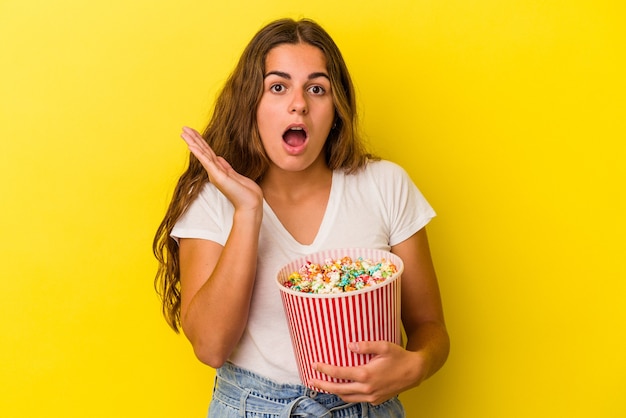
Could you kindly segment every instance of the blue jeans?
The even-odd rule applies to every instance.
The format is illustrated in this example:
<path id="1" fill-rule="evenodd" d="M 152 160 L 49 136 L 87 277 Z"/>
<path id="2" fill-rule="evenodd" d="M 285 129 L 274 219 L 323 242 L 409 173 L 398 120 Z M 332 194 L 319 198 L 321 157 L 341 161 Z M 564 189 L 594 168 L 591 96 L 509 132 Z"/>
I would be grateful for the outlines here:
<path id="1" fill-rule="evenodd" d="M 333 417 L 352 418 L 405 418 L 404 409 L 397 397 L 375 406 L 367 403 L 346 403 L 335 395 L 316 392 L 302 385 L 292 385 L 280 384 L 229 363 L 218 369 L 215 387 L 209 409 L 208 418 L 285 418 L 292 417 L 315 418 L 329 418 Z"/>

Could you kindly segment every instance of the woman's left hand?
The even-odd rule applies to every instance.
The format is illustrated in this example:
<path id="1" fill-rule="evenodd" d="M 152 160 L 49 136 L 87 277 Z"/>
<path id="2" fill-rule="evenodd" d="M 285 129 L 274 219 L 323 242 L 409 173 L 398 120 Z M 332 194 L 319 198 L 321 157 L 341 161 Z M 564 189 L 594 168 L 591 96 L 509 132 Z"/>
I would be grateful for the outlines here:
<path id="1" fill-rule="evenodd" d="M 384 402 L 411 388 L 417 386 L 442 367 L 448 356 L 450 342 L 446 329 L 436 276 L 433 268 L 425 227 L 408 239 L 392 247 L 392 251 L 404 261 L 404 271 L 402 275 L 402 322 L 406 337 L 406 349 L 393 343 L 384 341 L 368 341 L 349 344 L 349 350 L 359 354 L 370 354 L 374 357 L 365 365 L 356 367 L 340 367 L 319 363 L 315 364 L 316 370 L 328 376 L 348 381 L 342 384 L 314 379 L 309 380 L 310 385 L 337 395 L 347 402 L 368 402 L 376 405 Z"/>
<path id="2" fill-rule="evenodd" d="M 401 392 L 417 385 L 425 378 L 423 353 L 408 351 L 396 344 L 384 341 L 364 341 L 366 342 L 351 343 L 349 347 L 351 351 L 361 354 L 372 354 L 373 358 L 366 365 L 355 367 L 340 367 L 322 363 L 318 363 L 314 366 L 317 371 L 331 377 L 349 381 L 344 383 L 337 383 L 314 379 L 309 380 L 310 385 L 317 388 L 337 395 L 347 402 L 368 402 L 375 405 L 380 404 L 396 396 Z"/>

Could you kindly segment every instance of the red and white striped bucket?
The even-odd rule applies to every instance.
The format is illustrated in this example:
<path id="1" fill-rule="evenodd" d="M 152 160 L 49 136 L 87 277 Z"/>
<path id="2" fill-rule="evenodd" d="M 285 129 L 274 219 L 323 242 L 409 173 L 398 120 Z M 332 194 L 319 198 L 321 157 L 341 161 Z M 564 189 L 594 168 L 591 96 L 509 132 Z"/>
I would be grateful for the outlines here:
<path id="1" fill-rule="evenodd" d="M 292 343 L 298 366 L 300 377 L 304 385 L 312 378 L 340 383 L 342 380 L 328 377 L 312 369 L 312 363 L 319 362 L 340 366 L 357 366 L 365 364 L 371 359 L 372 355 L 355 354 L 346 347 L 349 342 L 368 341 L 388 341 L 401 345 L 400 310 L 400 277 L 403 270 L 403 261 L 397 256 L 384 250 L 351 248 L 327 250 L 309 255 L 293 261 L 282 267 L 277 276 L 277 281 L 288 322 Z M 283 286 L 290 274 L 298 270 L 307 262 L 323 264 L 330 259 L 335 260 L 346 256 L 356 259 L 360 257 L 377 262 L 384 258 L 396 265 L 397 272 L 382 283 L 358 290 L 343 293 L 321 294 L 306 293 L 293 290 Z"/>

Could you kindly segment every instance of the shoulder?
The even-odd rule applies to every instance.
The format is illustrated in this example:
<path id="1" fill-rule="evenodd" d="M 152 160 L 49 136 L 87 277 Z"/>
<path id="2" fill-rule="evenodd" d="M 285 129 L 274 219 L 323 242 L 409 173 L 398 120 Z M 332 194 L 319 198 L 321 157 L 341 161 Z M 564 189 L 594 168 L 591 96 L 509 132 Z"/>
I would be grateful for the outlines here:
<path id="1" fill-rule="evenodd" d="M 345 174 L 342 176 L 347 190 L 358 190 L 364 193 L 376 193 L 387 196 L 390 193 L 397 194 L 399 190 L 405 190 L 414 187 L 414 183 L 406 171 L 398 164 L 388 160 L 370 160 L 362 168 L 357 171 L 350 174 Z"/>
<path id="2" fill-rule="evenodd" d="M 384 160 L 369 160 L 365 166 L 365 170 L 366 170 L 372 173 L 381 174 L 402 174 L 406 172 L 401 166 L 394 162 L 388 160 Z"/>
<path id="3" fill-rule="evenodd" d="M 180 238 L 199 238 L 208 239 L 219 243 L 223 245 L 232 224 L 232 216 L 233 210 L 232 205 L 218 189 L 212 183 L 206 183 L 202 188 L 198 195 L 190 204 L 182 215 L 177 221 L 175 226 L 172 232 L 172 236 Z"/>
<path id="4" fill-rule="evenodd" d="M 388 160 L 369 160 L 361 171 L 362 171 L 362 176 L 375 183 L 385 183 L 390 182 L 394 183 L 401 182 L 410 181 L 409 176 L 405 169 L 396 163 Z"/>
<path id="5" fill-rule="evenodd" d="M 202 187 L 196 199 L 196 200 L 205 202 L 209 202 L 213 204 L 224 201 L 228 202 L 228 200 L 219 190 L 215 185 L 207 181 Z"/>
<path id="6" fill-rule="evenodd" d="M 232 203 L 211 183 L 207 182 L 202 187 L 195 199 L 191 202 L 186 212 L 199 213 L 211 213 L 215 214 L 224 213 L 229 213 L 232 209 Z"/>

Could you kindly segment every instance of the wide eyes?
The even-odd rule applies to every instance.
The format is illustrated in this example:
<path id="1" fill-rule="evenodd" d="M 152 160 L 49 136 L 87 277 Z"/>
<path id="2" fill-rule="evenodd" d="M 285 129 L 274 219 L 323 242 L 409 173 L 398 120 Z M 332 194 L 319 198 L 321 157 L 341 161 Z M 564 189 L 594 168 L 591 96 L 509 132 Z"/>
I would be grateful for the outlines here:
<path id="1" fill-rule="evenodd" d="M 311 94 L 318 95 L 323 95 L 326 91 L 327 90 L 323 87 L 319 85 L 314 85 L 310 87 L 309 86 L 308 90 Z"/>
<path id="2" fill-rule="evenodd" d="M 286 87 L 284 85 L 280 84 L 274 84 L 270 86 L 269 90 L 273 93 L 283 93 L 286 89 Z"/>
<path id="3" fill-rule="evenodd" d="M 308 87 L 306 91 L 312 95 L 316 96 L 320 96 L 326 94 L 326 88 L 320 85 L 312 85 Z M 276 94 L 281 94 L 286 92 L 287 88 L 284 84 L 280 83 L 276 83 L 269 86 L 269 91 Z"/>

